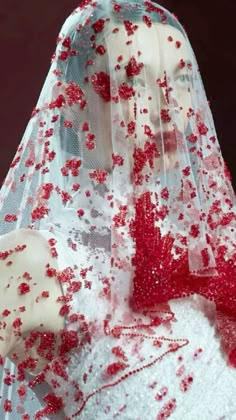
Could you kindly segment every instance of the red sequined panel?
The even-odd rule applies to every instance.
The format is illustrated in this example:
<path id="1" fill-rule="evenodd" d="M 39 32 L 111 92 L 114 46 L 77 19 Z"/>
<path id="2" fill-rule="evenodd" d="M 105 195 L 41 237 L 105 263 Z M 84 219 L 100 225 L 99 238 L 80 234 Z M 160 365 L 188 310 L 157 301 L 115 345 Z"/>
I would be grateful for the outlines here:
<path id="1" fill-rule="evenodd" d="M 170 231 L 163 235 L 159 227 L 155 226 L 157 219 L 155 206 L 151 200 L 151 192 L 146 192 L 139 197 L 136 201 L 135 208 L 136 212 L 135 217 L 130 224 L 130 231 L 135 243 L 135 253 L 132 260 L 134 268 L 133 289 L 131 304 L 136 308 L 140 309 L 155 306 L 157 303 L 166 302 L 171 299 L 189 296 L 195 293 L 201 295 L 214 302 L 216 306 L 217 328 L 221 338 L 222 350 L 228 354 L 228 361 L 232 366 L 236 367 L 236 285 L 235 281 L 236 275 L 236 253 L 228 260 L 225 255 L 226 250 L 225 247 L 219 247 L 216 260 L 217 266 L 217 275 L 207 276 L 198 276 L 190 273 L 188 265 L 188 255 L 185 249 L 179 250 L 179 255 L 175 255 L 175 241 Z"/>

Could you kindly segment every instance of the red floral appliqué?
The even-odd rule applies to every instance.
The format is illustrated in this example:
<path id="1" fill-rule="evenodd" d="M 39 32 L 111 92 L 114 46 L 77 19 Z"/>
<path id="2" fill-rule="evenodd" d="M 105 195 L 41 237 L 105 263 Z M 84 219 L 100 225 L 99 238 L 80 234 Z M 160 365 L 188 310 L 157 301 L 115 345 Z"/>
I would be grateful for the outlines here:
<path id="1" fill-rule="evenodd" d="M 111 100 L 110 87 L 110 76 L 106 73 L 102 71 L 98 73 L 94 73 L 91 78 L 91 84 L 94 90 L 105 102 L 109 102 Z"/>
<path id="2" fill-rule="evenodd" d="M 140 72 L 143 67 L 143 63 L 137 63 L 137 62 L 134 56 L 132 56 L 129 61 L 127 65 L 125 67 L 126 72 L 127 76 L 128 77 L 132 77 L 136 75 L 140 74 Z"/>
<path id="3" fill-rule="evenodd" d="M 127 84 L 124 81 L 119 87 L 118 91 L 120 98 L 126 100 L 134 96 L 135 92 L 132 86 Z"/>

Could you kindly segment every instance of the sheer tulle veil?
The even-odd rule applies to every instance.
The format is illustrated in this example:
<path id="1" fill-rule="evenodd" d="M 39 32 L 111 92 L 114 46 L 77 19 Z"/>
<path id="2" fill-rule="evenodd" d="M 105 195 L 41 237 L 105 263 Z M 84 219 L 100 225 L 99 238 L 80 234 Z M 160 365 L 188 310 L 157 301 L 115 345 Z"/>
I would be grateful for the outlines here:
<path id="1" fill-rule="evenodd" d="M 92 343 L 103 330 L 105 337 L 119 338 L 124 331 L 140 333 L 143 328 L 137 320 L 144 315 L 148 317 L 147 325 L 154 328 L 172 315 L 168 308 L 169 300 L 199 295 L 212 301 L 216 308 L 215 329 L 220 337 L 222 354 L 230 365 L 236 367 L 236 302 L 235 197 L 221 152 L 211 112 L 205 93 L 196 59 L 184 29 L 174 15 L 155 3 L 149 1 L 100 0 L 83 2 L 66 20 L 59 34 L 49 73 L 0 193 L 0 234 L 20 228 L 34 229 L 48 233 L 55 241 L 61 273 L 70 268 L 71 276 L 58 277 L 68 304 L 67 322 L 69 330 L 78 332 L 80 353 L 89 342 L 87 335 L 81 331 L 81 316 L 88 321 L 87 333 Z M 13 378 L 10 387 L 4 384 L 1 395 L 15 405 L 16 391 L 22 385 Z M 131 355 L 129 360 L 118 366 L 116 374 L 135 371 Z M 31 414 L 38 409 L 30 393 L 24 403 Z M 73 412 L 85 402 L 89 392 L 84 383 L 82 404 L 79 397 Z M 17 377 L 17 369 L 7 360 L 4 367 Z M 176 337 L 176 348 L 186 344 L 181 337 Z M 92 390 L 102 387 L 93 379 Z M 75 280 L 81 285 L 78 289 L 71 287 Z M 128 311 L 133 311 L 133 315 L 124 320 Z M 107 385 L 111 379 L 109 375 L 103 381 Z M 51 359 L 47 368 L 53 371 Z M 62 374 L 67 397 L 69 393 Z"/>

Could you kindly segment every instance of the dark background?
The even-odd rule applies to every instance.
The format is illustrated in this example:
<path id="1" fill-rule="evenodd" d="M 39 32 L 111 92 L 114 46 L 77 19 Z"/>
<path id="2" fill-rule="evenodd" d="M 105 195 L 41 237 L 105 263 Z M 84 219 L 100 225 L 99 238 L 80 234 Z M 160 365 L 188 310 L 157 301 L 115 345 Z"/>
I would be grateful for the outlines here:
<path id="1" fill-rule="evenodd" d="M 54 51 L 56 37 L 65 18 L 78 4 L 78 0 L 2 0 L 0 6 L 0 81 L 1 85 L 0 108 L 0 122 L 1 126 L 0 143 L 0 180 L 3 180 L 20 141 L 32 109 L 36 102 L 49 67 L 51 55 Z M 236 167 L 234 163 L 236 158 L 235 146 L 236 104 L 236 48 L 235 23 L 236 5 L 236 0 L 225 0 L 221 2 L 214 0 L 160 0 L 159 3 L 177 15 L 185 27 L 196 55 L 212 110 L 219 139 L 224 157 L 233 177 L 234 187 L 236 187 Z"/>

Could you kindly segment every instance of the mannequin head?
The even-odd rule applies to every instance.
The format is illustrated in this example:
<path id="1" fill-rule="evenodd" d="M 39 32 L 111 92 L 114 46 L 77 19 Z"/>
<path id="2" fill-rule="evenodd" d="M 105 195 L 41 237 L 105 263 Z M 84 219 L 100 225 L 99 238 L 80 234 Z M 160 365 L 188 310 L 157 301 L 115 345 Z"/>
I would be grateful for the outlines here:
<path id="1" fill-rule="evenodd" d="M 143 22 L 139 22 L 133 36 L 129 38 L 124 25 L 118 27 L 118 32 L 112 32 L 106 42 L 107 49 L 109 56 L 109 63 L 111 78 L 111 89 L 117 92 L 124 83 L 133 88 L 133 96 L 127 98 L 120 98 L 123 119 L 126 125 L 133 122 L 136 126 L 129 139 L 134 137 L 138 145 L 143 145 L 147 138 L 156 144 L 159 155 L 155 162 L 155 168 L 161 171 L 173 167 L 176 163 L 176 157 L 177 143 L 182 137 L 187 125 L 187 117 L 188 111 L 191 106 L 190 88 L 191 80 L 191 62 L 185 38 L 179 30 L 168 25 L 156 23 L 149 27 Z"/>
<path id="2" fill-rule="evenodd" d="M 121 128 L 125 129 L 126 147 L 130 144 L 135 144 L 142 147 L 147 140 L 155 145 L 157 149 L 154 166 L 157 173 L 174 167 L 177 163 L 177 144 L 181 139 L 186 128 L 188 119 L 187 115 L 191 104 L 190 88 L 192 76 L 192 68 L 186 41 L 182 33 L 174 27 L 160 23 L 154 23 L 149 27 L 142 21 L 137 23 L 135 31 L 131 36 L 127 35 L 127 29 L 124 24 L 115 26 L 110 23 L 107 32 L 96 42 L 95 51 L 102 51 L 102 54 L 97 53 L 92 57 L 93 65 L 88 69 L 89 79 L 88 97 L 90 113 L 94 111 L 94 115 L 90 115 L 90 119 L 100 131 L 100 135 L 107 146 L 104 150 L 111 155 L 112 143 L 112 131 L 119 122 Z"/>

